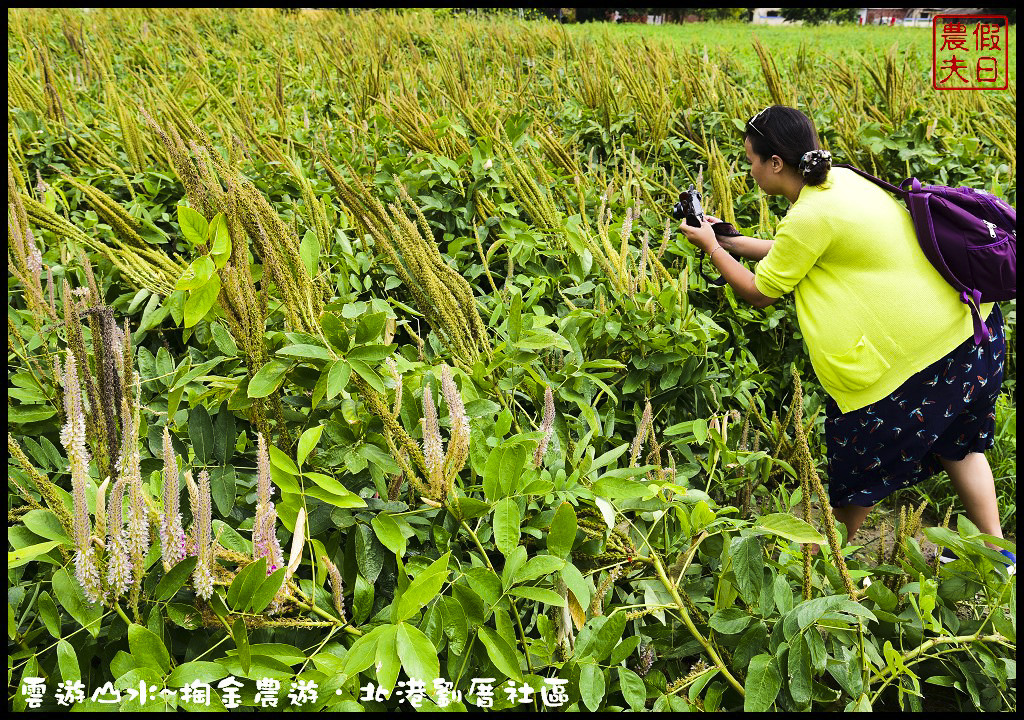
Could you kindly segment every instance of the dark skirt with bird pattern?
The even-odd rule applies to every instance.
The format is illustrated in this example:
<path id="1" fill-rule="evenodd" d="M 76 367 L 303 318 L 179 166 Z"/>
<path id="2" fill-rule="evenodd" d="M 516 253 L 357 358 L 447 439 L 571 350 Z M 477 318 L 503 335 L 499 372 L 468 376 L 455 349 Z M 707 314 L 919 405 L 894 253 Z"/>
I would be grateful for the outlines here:
<path id="1" fill-rule="evenodd" d="M 857 410 L 842 414 L 833 399 L 827 397 L 825 428 L 829 482 L 829 498 L 833 507 L 871 506 L 896 491 L 913 485 L 942 471 L 940 459 L 963 460 L 969 453 L 983 452 L 994 445 L 995 407 L 1003 379 L 1006 348 L 1002 314 L 996 304 L 986 322 L 991 335 L 977 346 L 972 336 L 947 355 L 911 377 L 888 397 Z"/>

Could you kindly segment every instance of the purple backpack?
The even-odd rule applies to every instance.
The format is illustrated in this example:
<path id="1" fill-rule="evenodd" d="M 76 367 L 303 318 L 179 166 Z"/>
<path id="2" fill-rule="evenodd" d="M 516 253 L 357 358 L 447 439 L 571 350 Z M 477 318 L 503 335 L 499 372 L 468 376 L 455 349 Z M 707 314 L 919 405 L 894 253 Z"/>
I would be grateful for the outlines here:
<path id="1" fill-rule="evenodd" d="M 1016 295 L 1016 210 L 990 193 L 963 187 L 924 186 L 915 178 L 909 178 L 897 187 L 852 166 L 840 164 L 834 166 L 849 169 L 900 197 L 906 202 L 913 221 L 917 238 L 927 258 L 949 284 L 959 292 L 961 300 L 970 307 L 974 323 L 974 340 L 977 345 L 989 335 L 980 312 L 979 304 L 1014 299 Z"/>

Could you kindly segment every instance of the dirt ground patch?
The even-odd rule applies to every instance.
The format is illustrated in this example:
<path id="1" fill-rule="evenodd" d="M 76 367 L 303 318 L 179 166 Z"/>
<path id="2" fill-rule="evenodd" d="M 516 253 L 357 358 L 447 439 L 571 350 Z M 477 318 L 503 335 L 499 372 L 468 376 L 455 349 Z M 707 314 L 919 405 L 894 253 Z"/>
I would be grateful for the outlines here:
<path id="1" fill-rule="evenodd" d="M 853 544 L 861 547 L 853 555 L 866 560 L 874 566 L 883 534 L 887 553 L 891 550 L 900 515 L 898 506 L 890 507 L 885 503 L 880 503 L 870 513 L 855 536 Z M 937 517 L 932 508 L 926 508 L 922 517 L 921 529 L 915 536 L 925 558 L 930 562 L 940 549 L 924 536 L 923 529 L 929 527 L 938 527 L 941 523 L 943 517 Z M 820 504 L 812 502 L 811 508 L 812 522 L 816 528 L 823 529 Z M 1015 541 L 1013 534 L 1005 534 L 1008 540 Z M 950 524 L 955 528 L 955 512 Z"/>

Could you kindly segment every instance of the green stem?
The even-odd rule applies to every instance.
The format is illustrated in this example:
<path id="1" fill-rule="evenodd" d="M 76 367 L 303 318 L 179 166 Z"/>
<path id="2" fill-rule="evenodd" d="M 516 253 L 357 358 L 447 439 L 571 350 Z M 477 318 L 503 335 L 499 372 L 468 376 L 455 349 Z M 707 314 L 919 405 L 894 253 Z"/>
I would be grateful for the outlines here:
<path id="1" fill-rule="evenodd" d="M 515 618 L 520 641 L 522 645 L 529 673 L 534 674 L 524 631 L 514 601 L 511 601 L 512 611 Z M 460 523 L 472 539 L 478 550 L 481 554 L 488 568 L 497 576 L 497 573 L 492 565 L 477 536 L 465 521 L 460 519 Z"/>
<path id="2" fill-rule="evenodd" d="M 196 661 L 200 660 L 204 657 L 210 653 L 215 649 L 221 644 L 227 641 L 228 636 L 226 636 L 220 640 L 202 653 L 193 660 Z"/>
<path id="3" fill-rule="evenodd" d="M 975 635 L 943 638 L 935 638 L 903 656 L 904 665 L 909 666 L 922 661 L 926 658 L 913 659 L 939 644 L 963 643 L 967 644 L 975 641 L 986 642 L 996 642 L 1015 649 L 1015 644 L 1010 643 L 1007 638 L 998 634 L 979 637 Z M 897 678 L 898 674 L 891 674 L 883 683 L 876 692 L 871 701 L 872 705 L 876 702 L 886 687 Z M 963 648 L 953 648 L 937 651 L 937 654 L 947 654 L 963 650 L 968 651 L 969 647 Z M 885 668 L 871 679 L 872 683 L 882 678 L 885 673 L 889 672 L 889 668 Z"/>
<path id="4" fill-rule="evenodd" d="M 131 626 L 133 622 L 129 619 L 120 606 L 119 602 L 114 601 L 113 607 L 121 618 L 123 619 L 127 626 Z"/>
<path id="5" fill-rule="evenodd" d="M 704 648 L 711 659 L 732 686 L 739 692 L 741 696 L 745 697 L 745 691 L 743 687 L 731 673 L 712 646 L 697 629 L 690 617 L 687 610 L 674 585 L 669 579 L 659 558 L 653 552 L 650 559 L 657 573 L 659 579 L 672 597 L 682 618 L 690 633 Z"/>
<path id="6" fill-rule="evenodd" d="M 301 609 L 318 615 L 336 624 L 340 624 L 339 619 L 331 615 L 325 611 L 312 604 L 305 603 L 293 598 L 293 602 Z M 356 628 L 346 624 L 342 629 L 348 633 L 360 637 L 363 633 Z M 300 590 L 299 592 L 305 599 L 306 597 Z"/>
<path id="7" fill-rule="evenodd" d="M 901 659 L 904 665 L 936 646 L 944 644 L 969 644 L 975 642 L 994 642 L 1004 644 L 1008 644 L 1008 639 L 1000 634 L 980 636 L 976 633 L 968 636 L 957 636 L 934 638 L 903 655 Z M 871 679 L 871 683 L 877 682 L 892 671 L 888 666 L 875 674 Z"/>
<path id="8" fill-rule="evenodd" d="M 466 665 L 470 656 L 471 656 L 473 645 L 475 642 L 478 632 L 474 631 L 472 637 L 469 638 L 468 644 L 465 650 L 463 662 L 455 681 L 455 687 L 458 687 L 458 684 L 465 670 Z"/>

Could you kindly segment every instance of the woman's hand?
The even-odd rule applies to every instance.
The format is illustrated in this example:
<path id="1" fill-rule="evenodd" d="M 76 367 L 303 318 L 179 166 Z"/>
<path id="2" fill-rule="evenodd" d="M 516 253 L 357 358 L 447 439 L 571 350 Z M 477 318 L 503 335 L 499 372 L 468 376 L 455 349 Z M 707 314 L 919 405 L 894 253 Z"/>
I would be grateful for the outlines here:
<path id="1" fill-rule="evenodd" d="M 687 225 L 685 220 L 680 223 L 679 229 L 686 237 L 688 241 L 705 252 L 709 252 L 714 249 L 718 242 L 715 234 L 712 228 L 712 222 L 721 222 L 716 218 L 708 216 L 699 228 L 695 228 Z"/>

